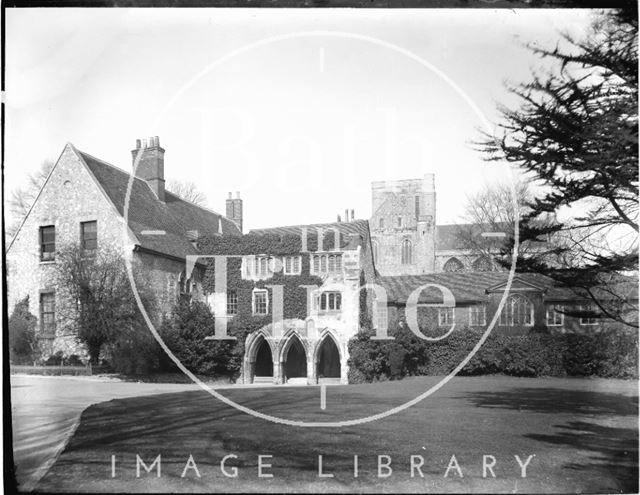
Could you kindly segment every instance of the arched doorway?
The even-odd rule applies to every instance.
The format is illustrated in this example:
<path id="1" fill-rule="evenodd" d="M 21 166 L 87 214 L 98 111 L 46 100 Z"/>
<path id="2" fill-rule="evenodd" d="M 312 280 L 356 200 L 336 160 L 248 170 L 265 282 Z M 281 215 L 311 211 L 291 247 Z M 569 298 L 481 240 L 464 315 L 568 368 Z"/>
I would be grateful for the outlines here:
<path id="1" fill-rule="evenodd" d="M 300 378 L 307 377 L 307 362 L 305 349 L 298 337 L 293 336 L 284 354 L 283 365 L 285 382 L 292 378 Z"/>
<path id="2" fill-rule="evenodd" d="M 254 373 L 254 378 L 266 377 L 271 378 L 273 377 L 273 362 L 271 350 L 269 344 L 264 338 L 260 338 L 256 353 Z"/>
<path id="3" fill-rule="evenodd" d="M 317 353 L 316 369 L 318 381 L 324 378 L 340 378 L 340 371 L 341 367 L 339 350 L 333 338 L 326 336 L 320 344 Z"/>

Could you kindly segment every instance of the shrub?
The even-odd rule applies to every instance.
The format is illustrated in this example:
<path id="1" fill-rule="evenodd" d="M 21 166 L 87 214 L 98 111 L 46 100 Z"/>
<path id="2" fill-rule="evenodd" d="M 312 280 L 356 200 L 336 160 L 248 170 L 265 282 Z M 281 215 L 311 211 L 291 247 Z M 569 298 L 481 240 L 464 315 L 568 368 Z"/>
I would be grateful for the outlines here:
<path id="1" fill-rule="evenodd" d="M 350 369 L 357 370 L 358 374 L 367 382 L 373 381 L 389 374 L 387 350 L 386 344 L 382 341 L 371 340 L 368 332 L 359 332 L 355 337 L 350 340 L 348 345 L 349 351 L 349 356 L 348 364 Z"/>
<path id="2" fill-rule="evenodd" d="M 176 306 L 170 318 L 165 321 L 160 329 L 160 333 L 165 343 L 181 363 L 193 373 L 215 377 L 236 377 L 240 370 L 242 362 L 242 352 L 237 349 L 238 340 L 205 340 L 205 337 L 210 336 L 214 328 L 214 318 L 208 305 L 198 301 L 181 301 Z M 168 359 L 162 358 L 163 364 L 168 370 L 175 371 L 175 366 Z"/>
<path id="3" fill-rule="evenodd" d="M 400 344 L 397 343 L 390 345 L 388 356 L 389 374 L 392 379 L 398 379 L 402 377 L 405 366 L 405 359 L 407 352 L 404 347 Z"/>
<path id="4" fill-rule="evenodd" d="M 159 369 L 159 357 L 161 350 L 154 338 L 146 327 L 142 325 L 138 325 L 129 331 L 120 332 L 115 338 L 113 342 L 105 346 L 108 357 L 108 365 L 114 372 L 129 375 L 147 375 Z"/>
<path id="5" fill-rule="evenodd" d="M 36 332 L 37 320 L 35 316 L 29 312 L 29 299 L 28 296 L 16 304 L 8 321 L 10 361 L 16 364 L 31 364 L 40 358 L 40 352 Z"/>
<path id="6" fill-rule="evenodd" d="M 638 335 L 616 329 L 589 335 L 572 334 L 554 335 L 539 331 L 533 331 L 527 335 L 511 335 L 491 334 L 460 372 L 461 375 L 481 375 L 502 373 L 507 375 L 527 377 L 548 376 L 595 376 L 625 378 L 638 378 Z M 427 341 L 417 338 L 407 328 L 400 327 L 390 333 L 396 337 L 394 341 L 371 341 L 366 333 L 362 332 L 349 342 L 350 360 L 350 379 L 370 382 L 390 377 L 397 378 L 406 374 L 431 375 L 445 375 L 451 373 L 465 359 L 483 335 L 481 331 L 469 329 L 458 330 L 445 339 L 438 341 Z"/>

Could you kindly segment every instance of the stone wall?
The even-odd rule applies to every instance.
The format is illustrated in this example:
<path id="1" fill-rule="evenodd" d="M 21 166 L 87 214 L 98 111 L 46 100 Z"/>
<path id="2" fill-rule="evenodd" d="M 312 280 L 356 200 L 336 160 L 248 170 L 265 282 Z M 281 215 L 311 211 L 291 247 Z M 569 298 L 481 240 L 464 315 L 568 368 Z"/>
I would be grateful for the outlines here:
<path id="1" fill-rule="evenodd" d="M 177 299 L 179 273 L 184 269 L 184 262 L 144 253 L 133 254 L 135 239 L 128 231 L 123 239 L 124 220 L 98 184 L 71 145 L 67 145 L 7 252 L 8 303 L 10 312 L 17 302 L 29 295 L 29 311 L 38 318 L 38 331 L 42 335 L 40 323 L 40 293 L 45 292 L 56 292 L 56 330 L 55 339 L 45 338 L 42 343 L 45 357 L 60 350 L 67 356 L 71 354 L 87 355 L 85 349 L 75 341 L 75 329 L 62 319 L 60 308 L 68 307 L 68 301 L 64 299 L 61 288 L 56 286 L 56 261 L 40 261 L 40 227 L 55 225 L 55 251 L 80 244 L 80 222 L 97 221 L 98 249 L 109 249 L 118 251 L 132 260 L 137 282 L 150 287 L 157 300 L 159 311 L 155 311 L 151 318 L 159 322 L 163 313 L 167 313 Z"/>
<path id="2" fill-rule="evenodd" d="M 374 247 L 376 267 L 381 275 L 396 275 L 430 273 L 434 271 L 435 251 L 435 195 L 433 174 L 428 174 L 422 179 L 372 182 L 372 216 L 370 222 L 371 236 Z M 410 263 L 403 263 L 402 248 L 404 240 L 410 242 L 412 254 Z"/>

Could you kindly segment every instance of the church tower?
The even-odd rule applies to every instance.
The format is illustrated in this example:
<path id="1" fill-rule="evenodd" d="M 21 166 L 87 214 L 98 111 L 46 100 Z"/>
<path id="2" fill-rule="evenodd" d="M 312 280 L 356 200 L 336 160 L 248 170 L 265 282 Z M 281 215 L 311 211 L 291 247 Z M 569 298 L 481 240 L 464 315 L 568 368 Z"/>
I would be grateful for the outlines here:
<path id="1" fill-rule="evenodd" d="M 375 264 L 381 275 L 400 275 L 430 273 L 435 270 L 435 176 L 430 173 L 419 179 L 391 181 L 378 181 L 372 183 L 372 216 L 370 224 Z"/>

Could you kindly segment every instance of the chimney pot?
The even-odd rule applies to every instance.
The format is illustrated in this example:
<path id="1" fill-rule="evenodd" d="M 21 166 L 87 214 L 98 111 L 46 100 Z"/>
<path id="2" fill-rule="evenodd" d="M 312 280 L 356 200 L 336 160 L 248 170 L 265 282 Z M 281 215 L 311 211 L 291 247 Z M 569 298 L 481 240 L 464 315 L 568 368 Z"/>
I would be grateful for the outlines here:
<path id="1" fill-rule="evenodd" d="M 228 192 L 228 199 L 232 199 L 232 192 Z"/>
<path id="2" fill-rule="evenodd" d="M 345 217 L 345 222 L 348 222 L 349 220 L 349 214 L 348 209 L 345 209 L 345 214 L 344 219 Z"/>
<path id="3" fill-rule="evenodd" d="M 341 221 L 341 217 L 339 213 L 337 216 L 337 222 L 340 223 Z"/>
<path id="4" fill-rule="evenodd" d="M 240 199 L 240 192 L 238 191 L 236 191 L 236 198 L 239 199 Z"/>
<path id="5" fill-rule="evenodd" d="M 354 209 L 351 209 L 351 221 L 354 221 L 355 217 L 354 213 Z"/>
<path id="6" fill-rule="evenodd" d="M 160 201 L 165 201 L 164 156 L 164 150 L 158 146 L 154 146 L 154 142 L 159 142 L 157 136 L 146 139 L 136 139 L 136 149 L 132 150 L 132 156 L 134 168 L 134 172 L 136 176 L 146 181 Z"/>

